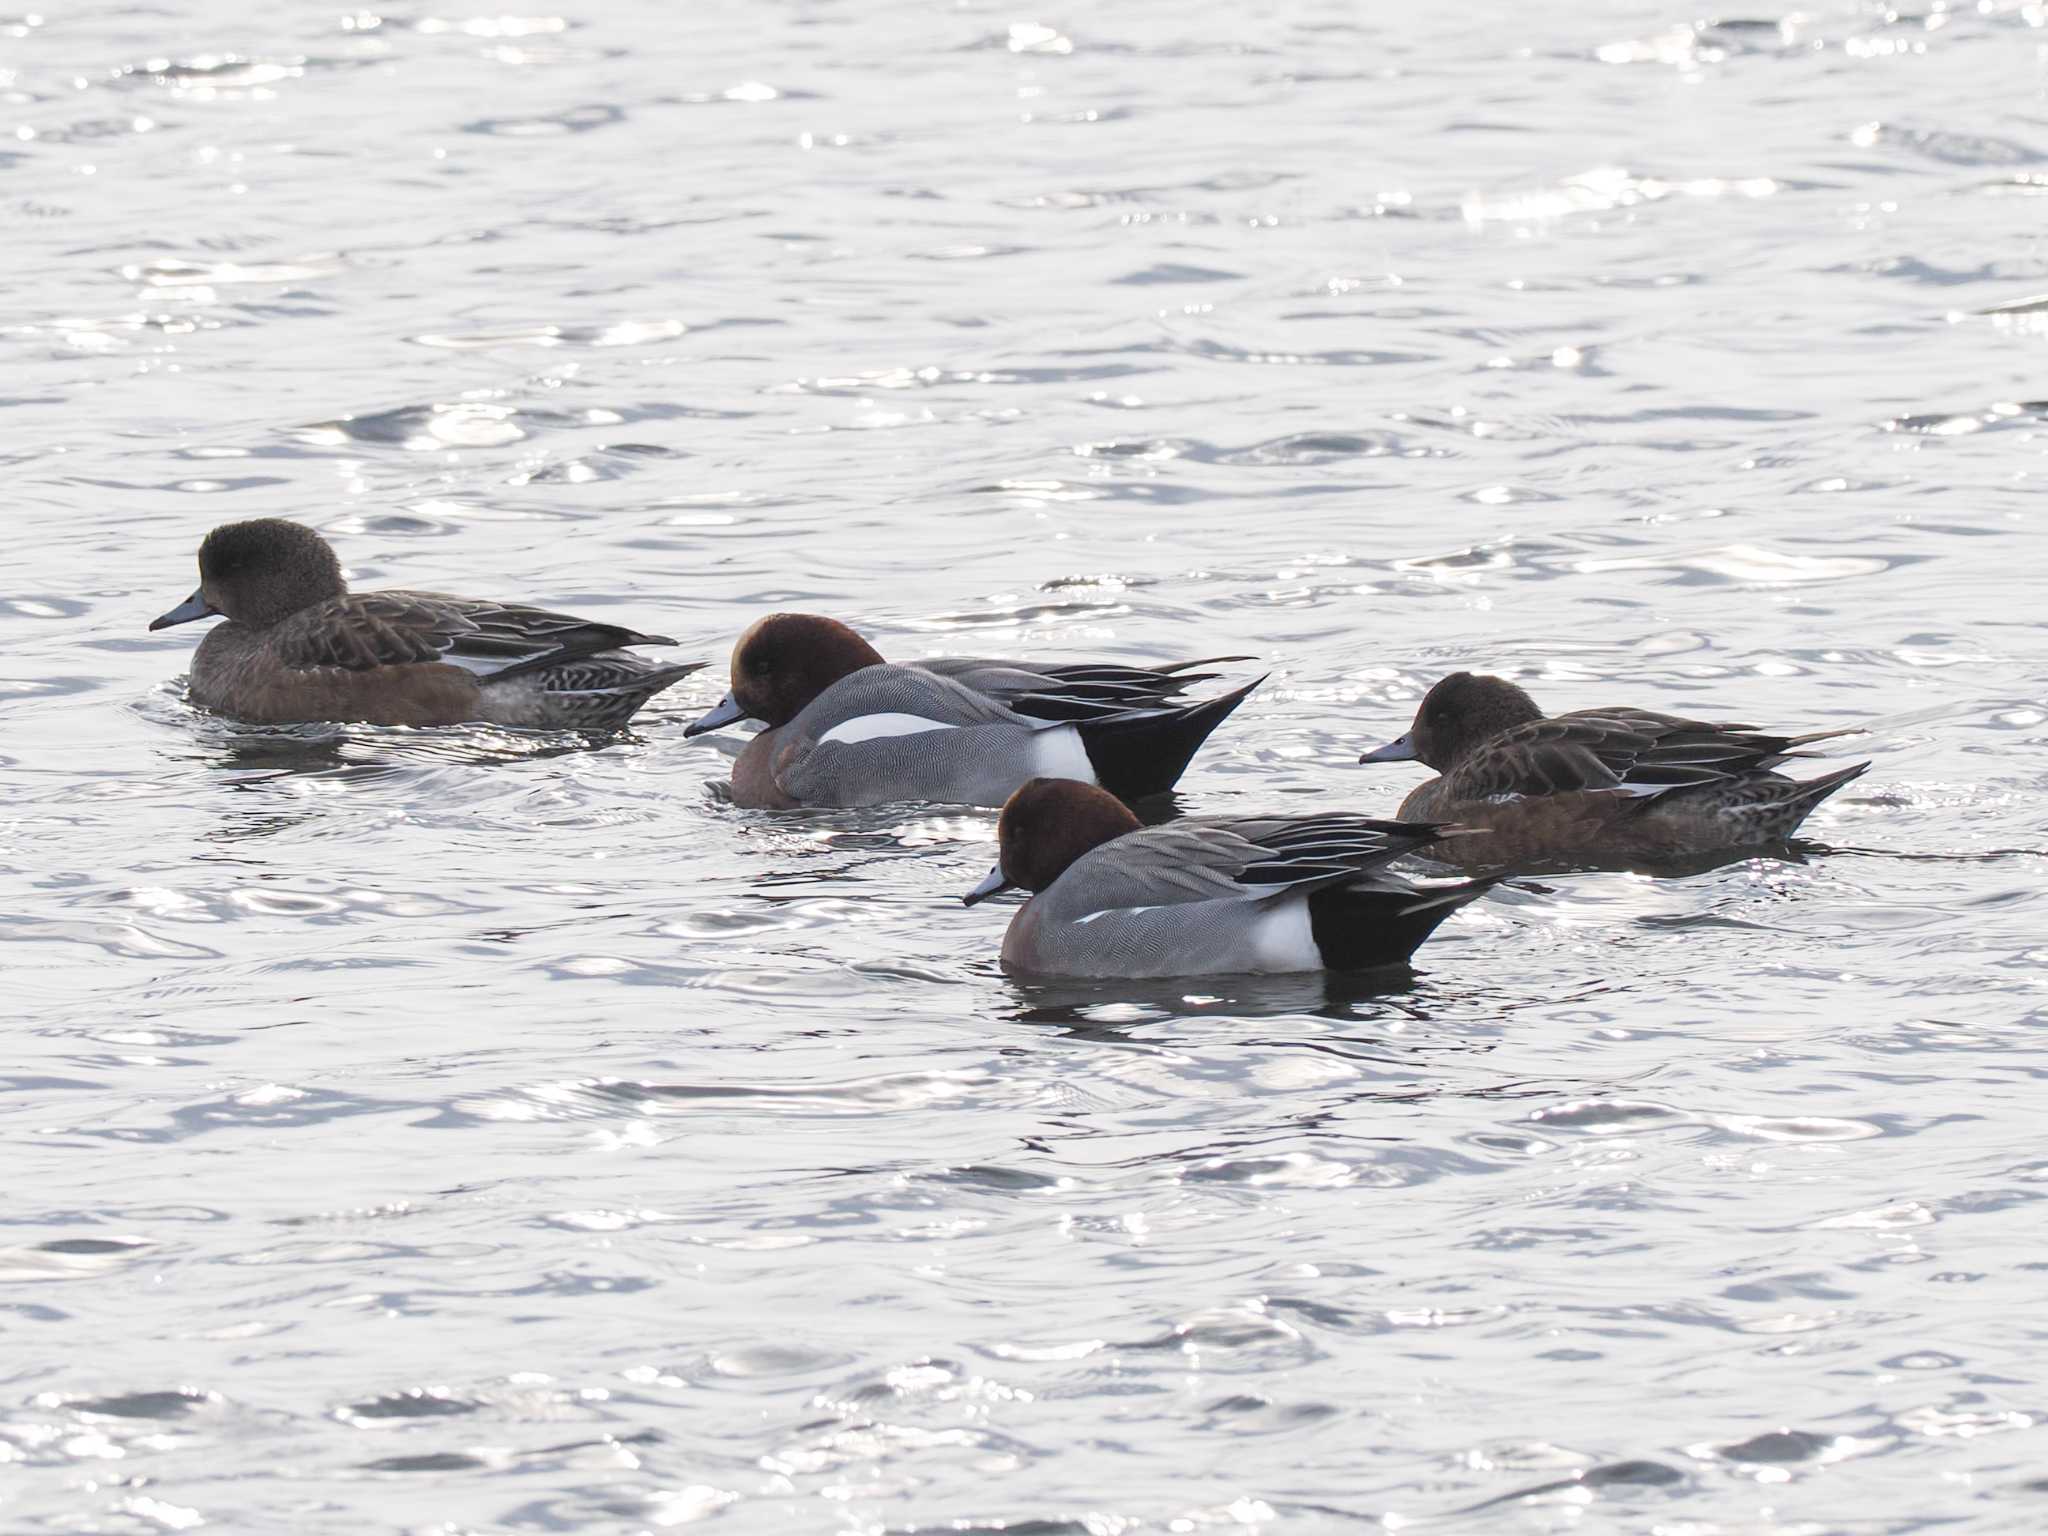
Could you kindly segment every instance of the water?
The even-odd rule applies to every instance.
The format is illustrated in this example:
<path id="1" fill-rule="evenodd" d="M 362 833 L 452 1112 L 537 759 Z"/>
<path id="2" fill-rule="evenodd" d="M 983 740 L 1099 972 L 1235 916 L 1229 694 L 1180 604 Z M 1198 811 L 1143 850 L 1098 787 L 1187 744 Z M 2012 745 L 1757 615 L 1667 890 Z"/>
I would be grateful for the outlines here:
<path id="1" fill-rule="evenodd" d="M 1433 8 L 600 3 L 530 14 L 173 2 L 64 8 L 0 23 L 5 649 L 0 918 L 12 1012 L 0 1281 L 0 1526 L 10 1532 L 1029 1531 L 2026 1532 L 2048 1522 L 2040 1141 L 2048 658 L 2040 607 L 2048 128 L 2038 3 L 1737 13 L 1712 26 L 1655 4 Z M 1637 702 L 1811 730 L 1862 723 L 1875 769 L 1809 824 L 1822 852 L 1662 882 L 1599 874 L 1499 894 L 1449 923 L 1411 980 L 1024 988 L 993 964 L 1006 907 L 956 904 L 990 862 L 993 818 L 977 811 L 744 814 L 714 795 L 735 742 L 680 733 L 721 690 L 730 637 L 771 605 L 843 615 L 896 656 L 965 651 L 1152 658 L 1252 651 L 1275 673 L 1183 781 L 1190 808 L 1393 807 L 1415 774 L 1354 766 L 1454 666 L 1510 670 L 1552 708 Z M 183 702 L 193 631 L 143 632 L 189 589 L 206 528 L 263 513 L 317 524 L 359 582 L 515 596 L 669 632 L 716 661 L 607 744 L 478 731 L 238 730 Z"/>

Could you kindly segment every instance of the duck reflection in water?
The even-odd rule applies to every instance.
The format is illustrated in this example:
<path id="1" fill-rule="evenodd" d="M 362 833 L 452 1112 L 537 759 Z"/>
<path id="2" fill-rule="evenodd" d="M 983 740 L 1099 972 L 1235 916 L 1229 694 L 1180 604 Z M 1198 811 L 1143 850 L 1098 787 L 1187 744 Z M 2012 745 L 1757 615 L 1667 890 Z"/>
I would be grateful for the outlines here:
<path id="1" fill-rule="evenodd" d="M 202 719 L 197 730 L 183 737 L 169 755 L 183 763 L 212 770 L 218 777 L 202 780 L 246 800 L 229 805 L 213 838 L 222 842 L 273 836 L 302 826 L 327 813 L 334 796 L 378 791 L 436 774 L 466 768 L 492 769 L 543 761 L 632 741 L 630 734 L 614 732 L 601 740 L 557 731 L 529 731 L 481 726 L 422 728 L 345 727 L 325 724 L 261 727 L 220 719 Z"/>
<path id="2" fill-rule="evenodd" d="M 1317 971 L 1142 980 L 1106 980 L 1082 978 L 1009 977 L 1010 990 L 1017 1005 L 1007 1016 L 1020 1023 L 1056 1027 L 1080 1038 L 1119 1039 L 1135 1028 L 1164 1021 L 1215 1018 L 1254 1020 L 1309 1017 L 1352 1023 L 1383 1014 L 1409 1020 L 1420 1015 L 1414 997 L 1423 980 L 1411 966 L 1403 962 L 1364 972 Z"/>

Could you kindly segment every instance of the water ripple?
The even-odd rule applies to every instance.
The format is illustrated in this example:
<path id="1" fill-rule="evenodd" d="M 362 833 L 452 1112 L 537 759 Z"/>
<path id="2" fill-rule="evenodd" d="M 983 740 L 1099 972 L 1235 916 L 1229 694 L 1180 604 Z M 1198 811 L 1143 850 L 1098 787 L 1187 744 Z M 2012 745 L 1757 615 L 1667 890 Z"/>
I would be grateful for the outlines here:
<path id="1" fill-rule="evenodd" d="M 320 11 L 169 4 L 0 16 L 9 234 L 0 448 L 15 557 L 1 602 L 0 922 L 15 1022 L 0 1104 L 15 1199 L 0 1246 L 7 1530 L 814 1530 L 1086 1533 L 1402 1530 L 2009 1532 L 2039 1505 L 2038 1225 L 2048 653 L 2039 611 L 2043 139 L 2035 3 L 1688 13 L 1648 6 L 997 11 L 908 5 Z M 1600 871 L 1502 886 L 1393 975 L 1060 983 L 1001 972 L 1002 911 L 957 903 L 993 856 L 993 815 L 913 806 L 787 816 L 739 809 L 722 790 L 739 738 L 680 735 L 720 695 L 733 638 L 775 608 L 835 613 L 893 657 L 1256 658 L 1267 680 L 1148 816 L 1396 808 L 1422 772 L 1357 766 L 1445 672 L 1501 671 L 1559 710 L 1625 703 L 1797 731 L 1859 724 L 1872 771 L 1789 843 L 1657 879 Z M 673 635 L 711 665 L 606 740 L 489 728 L 245 727 L 191 706 L 192 629 L 143 628 L 186 593 L 208 527 L 267 514 L 318 526 L 357 584 L 526 600 Z"/>

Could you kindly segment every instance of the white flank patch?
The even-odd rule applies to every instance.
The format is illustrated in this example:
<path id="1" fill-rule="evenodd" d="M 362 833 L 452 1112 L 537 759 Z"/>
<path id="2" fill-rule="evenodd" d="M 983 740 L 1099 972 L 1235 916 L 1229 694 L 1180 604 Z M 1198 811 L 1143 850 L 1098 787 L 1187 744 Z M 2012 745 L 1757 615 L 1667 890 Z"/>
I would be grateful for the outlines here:
<path id="1" fill-rule="evenodd" d="M 956 728 L 949 723 L 907 713 L 885 712 L 852 718 L 832 728 L 819 738 L 819 745 L 836 742 L 850 744 Z"/>
<path id="2" fill-rule="evenodd" d="M 1032 771 L 1036 776 L 1075 780 L 1092 785 L 1100 783 L 1079 732 L 1073 725 L 1061 725 L 1036 732 L 1032 744 Z"/>
<path id="3" fill-rule="evenodd" d="M 1249 934 L 1260 968 L 1275 971 L 1297 971 L 1322 969 L 1324 961 L 1314 941 L 1308 900 L 1304 895 L 1272 905 L 1252 921 Z"/>

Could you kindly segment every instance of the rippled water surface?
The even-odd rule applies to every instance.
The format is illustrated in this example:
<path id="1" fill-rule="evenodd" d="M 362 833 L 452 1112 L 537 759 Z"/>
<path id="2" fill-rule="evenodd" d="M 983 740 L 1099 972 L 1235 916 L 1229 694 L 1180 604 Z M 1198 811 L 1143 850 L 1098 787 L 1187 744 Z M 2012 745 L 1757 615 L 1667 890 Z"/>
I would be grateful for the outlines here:
<path id="1" fill-rule="evenodd" d="M 0 1527 L 9 1532 L 1023 1531 L 2018 1532 L 2048 1528 L 2048 1146 L 2042 1138 L 2048 688 L 2041 481 L 2048 468 L 2048 14 L 2014 0 L 1696 16 L 1657 4 L 1378 6 L 589 3 L 531 14 L 173 0 L 0 17 L 1 537 L 0 931 L 11 1007 L 0 1284 Z M 1453 919 L 1407 979 L 1030 988 L 994 964 L 1007 907 L 957 905 L 991 860 L 993 817 L 980 812 L 740 813 L 715 794 L 736 741 L 680 732 L 720 691 L 730 638 L 773 605 L 840 614 L 897 657 L 966 651 L 1142 659 L 1248 651 L 1274 673 L 1182 782 L 1188 809 L 1393 808 L 1416 774 L 1356 765 L 1447 669 L 1505 670 L 1556 709 L 1631 702 L 1809 729 L 1863 724 L 1874 771 L 1821 809 L 1804 862 L 1749 860 L 1681 880 L 1593 874 L 1503 890 Z M 491 732 L 235 728 L 183 701 L 194 630 L 143 631 L 191 588 L 203 532 L 260 513 L 304 518 L 332 538 L 356 581 L 528 599 L 665 632 L 714 662 L 608 742 Z"/>

